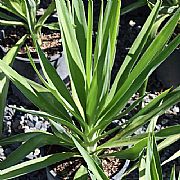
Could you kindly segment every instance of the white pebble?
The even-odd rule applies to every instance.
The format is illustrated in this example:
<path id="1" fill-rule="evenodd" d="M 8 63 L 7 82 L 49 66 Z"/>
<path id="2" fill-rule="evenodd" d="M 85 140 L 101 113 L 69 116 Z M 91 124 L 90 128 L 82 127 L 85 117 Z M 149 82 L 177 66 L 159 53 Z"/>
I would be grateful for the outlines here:
<path id="1" fill-rule="evenodd" d="M 133 27 L 136 23 L 132 20 L 130 20 L 129 23 L 129 25 Z"/>
<path id="2" fill-rule="evenodd" d="M 40 150 L 37 148 L 36 150 L 35 148 L 34 155 L 37 156 L 40 154 Z"/>

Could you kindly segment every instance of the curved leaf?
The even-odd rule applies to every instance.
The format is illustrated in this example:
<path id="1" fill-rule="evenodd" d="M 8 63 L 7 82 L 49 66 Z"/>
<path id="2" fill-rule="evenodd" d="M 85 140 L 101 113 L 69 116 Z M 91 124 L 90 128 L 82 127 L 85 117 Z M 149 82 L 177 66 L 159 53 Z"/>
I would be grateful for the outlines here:
<path id="1" fill-rule="evenodd" d="M 65 153 L 58 153 L 35 159 L 25 162 L 22 163 L 0 171 L 0 179 L 11 179 L 28 173 L 41 169 L 56 163 L 70 158 L 74 156 L 75 154 L 76 153 L 67 152 Z"/>

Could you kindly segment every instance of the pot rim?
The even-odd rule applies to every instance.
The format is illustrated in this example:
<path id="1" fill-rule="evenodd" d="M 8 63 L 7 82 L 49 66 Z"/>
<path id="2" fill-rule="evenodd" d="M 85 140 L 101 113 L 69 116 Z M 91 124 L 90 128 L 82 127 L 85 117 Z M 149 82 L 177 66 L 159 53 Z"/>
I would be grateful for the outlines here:
<path id="1" fill-rule="evenodd" d="M 130 162 L 130 160 L 123 160 L 125 161 L 121 160 L 124 162 L 123 167 L 110 179 L 114 180 L 118 180 L 121 179 L 122 176 L 129 166 Z M 50 166 L 48 166 L 47 168 L 46 166 L 47 179 L 50 180 L 59 180 L 61 178 L 54 170 L 50 168 Z"/>

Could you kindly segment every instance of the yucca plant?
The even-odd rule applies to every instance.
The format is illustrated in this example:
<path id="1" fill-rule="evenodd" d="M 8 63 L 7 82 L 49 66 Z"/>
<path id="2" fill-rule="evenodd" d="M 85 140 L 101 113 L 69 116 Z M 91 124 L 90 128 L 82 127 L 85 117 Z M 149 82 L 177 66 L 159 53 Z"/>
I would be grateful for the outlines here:
<path id="1" fill-rule="evenodd" d="M 40 61 L 44 76 L 39 73 L 28 50 L 29 58 L 33 67 L 44 85 L 40 85 L 28 79 L 21 76 L 5 63 L 0 60 L 0 68 L 3 72 L 21 91 L 31 102 L 39 108 L 39 111 L 16 108 L 16 109 L 36 115 L 41 116 L 49 120 L 52 128 L 52 133 L 37 131 L 22 134 L 2 139 L 0 141 L 1 146 L 18 142 L 23 142 L 21 146 L 9 155 L 5 160 L 0 163 L 0 179 L 10 179 L 48 166 L 57 162 L 71 158 L 82 158 L 86 162 L 86 166 L 81 166 L 75 177 L 83 177 L 101 180 L 109 179 L 102 170 L 101 159 L 108 157 L 113 157 L 134 160 L 138 159 L 144 149 L 147 145 L 149 131 L 153 132 L 158 117 L 165 112 L 165 110 L 180 101 L 180 88 L 175 89 L 171 93 L 168 89 L 153 100 L 125 123 L 109 130 L 107 128 L 114 120 L 119 119 L 131 111 L 137 105 L 142 101 L 143 97 L 141 97 L 128 108 L 126 106 L 129 100 L 138 90 L 150 75 L 173 51 L 180 44 L 180 35 L 168 43 L 180 17 L 180 10 L 179 8 L 150 44 L 148 40 L 161 5 L 161 1 L 158 0 L 152 11 L 126 57 L 112 85 L 110 84 L 111 74 L 115 56 L 116 48 L 116 39 L 119 29 L 119 25 L 121 0 L 109 0 L 105 6 L 102 0 L 101 6 L 98 29 L 95 46 L 92 45 L 93 27 L 93 1 L 88 1 L 88 14 L 86 19 L 83 3 L 81 0 L 73 0 L 72 2 L 63 0 L 56 0 L 56 5 L 61 31 L 63 46 L 68 67 L 71 84 L 71 90 L 69 91 L 47 59 L 40 47 L 35 36 L 32 33 L 32 36 Z M 180 125 L 168 127 L 155 133 L 155 138 L 162 141 L 158 146 L 160 150 L 166 147 L 176 141 L 180 138 Z M 23 158 L 36 148 L 41 147 L 46 145 L 57 145 L 66 147 L 69 151 L 49 155 L 25 162 L 19 163 Z M 135 131 L 146 123 L 150 123 L 146 132 L 138 135 L 134 135 Z M 114 148 L 116 149 L 113 153 L 104 150 Z M 109 140 L 102 143 L 101 140 L 107 138 L 108 136 Z M 139 167 L 136 164 L 134 168 Z M 148 48 L 144 48 L 148 44 Z M 115 134 L 112 138 L 111 134 Z"/>
<path id="2" fill-rule="evenodd" d="M 40 43 L 41 41 L 40 40 L 41 30 L 49 16 L 54 12 L 55 8 L 55 3 L 53 0 L 51 3 L 46 10 L 45 10 L 43 15 L 38 19 L 37 17 L 37 13 L 40 2 L 40 0 L 11 0 L 3 1 L 1 0 L 0 3 L 0 10 L 4 9 L 4 13 L 2 10 L 0 13 L 0 25 L 7 26 L 22 26 L 27 30 L 27 34 L 31 34 L 32 33 L 36 35 L 38 37 L 39 41 Z M 7 12 L 11 13 L 12 14 L 7 14 Z M 48 27 L 47 24 L 46 27 Z"/>

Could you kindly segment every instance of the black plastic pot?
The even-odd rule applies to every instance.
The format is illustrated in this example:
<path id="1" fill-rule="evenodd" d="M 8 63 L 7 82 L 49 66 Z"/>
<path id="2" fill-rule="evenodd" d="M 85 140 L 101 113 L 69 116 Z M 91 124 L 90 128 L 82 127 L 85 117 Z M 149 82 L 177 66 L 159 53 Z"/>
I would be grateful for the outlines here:
<path id="1" fill-rule="evenodd" d="M 23 76 L 34 81 L 38 83 L 41 83 L 40 78 L 39 80 L 38 76 L 31 65 L 29 59 L 25 57 L 23 57 L 17 56 L 14 62 L 13 67 L 14 70 Z M 50 61 L 52 65 L 56 70 L 59 75 L 64 82 L 67 83 L 69 78 L 68 77 L 68 71 L 63 53 L 64 52 L 62 52 L 49 57 L 49 61 Z M 18 97 L 21 103 L 28 106 L 33 104 L 15 87 L 12 83 L 11 85 L 12 91 L 14 96 Z M 40 64 L 40 62 L 38 58 L 35 58 L 34 61 L 36 65 L 37 68 L 41 74 L 43 74 L 42 71 Z M 7 52 L 5 50 L 1 45 L 0 47 L 0 51 L 3 57 L 4 56 L 5 56 Z"/>
<path id="2" fill-rule="evenodd" d="M 115 180 L 119 180 L 123 177 L 122 176 L 129 166 L 130 160 L 126 160 L 125 162 L 124 160 L 124 165 L 123 166 L 119 172 L 117 172 L 117 174 L 110 179 Z M 46 168 L 47 176 L 47 180 L 59 180 L 62 178 L 58 176 L 54 170 L 49 167 Z"/>
<path id="3" fill-rule="evenodd" d="M 158 80 L 160 80 L 166 89 L 171 87 L 175 88 L 180 85 L 180 49 L 176 49 L 161 65 L 157 68 L 156 72 Z"/>
<path id="4" fill-rule="evenodd" d="M 37 75 L 32 67 L 28 58 L 16 57 L 16 58 L 13 65 L 13 69 L 17 70 L 15 71 L 17 72 L 23 76 L 36 82 L 41 84 L 41 82 Z M 49 60 L 54 68 L 55 68 L 57 72 L 63 81 L 64 80 L 66 83 L 68 76 L 68 72 L 64 57 L 64 56 L 59 54 L 55 54 L 49 58 Z M 12 83 L 11 87 L 12 87 L 13 94 L 20 99 L 21 102 L 26 105 L 32 105 L 32 104 Z M 40 73 L 41 74 L 43 75 L 39 59 L 34 59 L 36 66 Z"/>

